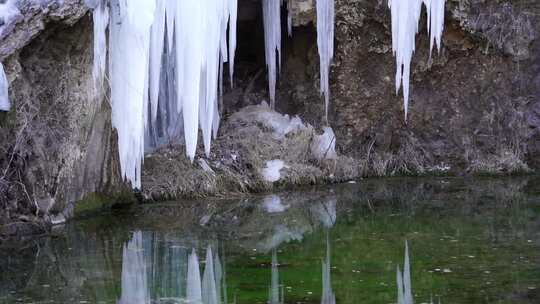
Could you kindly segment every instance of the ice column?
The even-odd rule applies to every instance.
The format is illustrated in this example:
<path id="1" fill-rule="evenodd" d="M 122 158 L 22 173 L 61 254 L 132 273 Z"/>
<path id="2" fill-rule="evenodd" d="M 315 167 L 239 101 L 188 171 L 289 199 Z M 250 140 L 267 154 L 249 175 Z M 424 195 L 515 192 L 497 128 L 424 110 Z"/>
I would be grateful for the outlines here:
<path id="1" fill-rule="evenodd" d="M 99 97 L 103 92 L 104 82 L 107 59 L 107 40 L 106 33 L 109 22 L 109 10 L 107 2 L 103 0 L 97 0 L 93 14 L 94 38 L 94 49 L 93 72 L 94 88 L 95 92 Z"/>
<path id="2" fill-rule="evenodd" d="M 320 89 L 321 95 L 324 95 L 325 99 L 325 119 L 328 123 L 328 116 L 330 96 L 329 79 L 330 68 L 334 52 L 334 30 L 335 8 L 334 0 L 317 0 L 317 37 L 318 51 L 320 59 Z"/>
<path id="3" fill-rule="evenodd" d="M 118 144 L 122 176 L 132 183 L 133 187 L 140 188 L 141 164 L 144 152 L 144 132 L 147 113 L 150 36 L 150 30 L 154 20 L 155 0 L 115 0 L 111 1 L 110 52 L 109 70 L 110 76 L 112 107 L 112 122 L 118 133 Z"/>
<path id="4" fill-rule="evenodd" d="M 262 0 L 263 10 L 263 20 L 264 26 L 265 46 L 266 66 L 267 64 L 269 83 L 269 90 L 270 104 L 272 109 L 275 109 L 275 96 L 277 77 L 278 68 L 281 64 L 281 1 L 283 0 Z M 277 51 L 278 59 L 276 59 L 276 53 Z"/>
<path id="5" fill-rule="evenodd" d="M 0 111 L 9 111 L 10 109 L 9 92 L 8 94 L 9 85 L 4 69 L 3 65 L 4 64 L 0 63 Z"/>

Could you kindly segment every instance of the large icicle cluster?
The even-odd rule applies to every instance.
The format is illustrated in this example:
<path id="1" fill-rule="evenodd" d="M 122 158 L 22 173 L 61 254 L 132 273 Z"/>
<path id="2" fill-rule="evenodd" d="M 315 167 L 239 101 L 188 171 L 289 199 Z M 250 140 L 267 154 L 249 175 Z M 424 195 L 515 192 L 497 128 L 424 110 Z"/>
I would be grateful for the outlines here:
<path id="1" fill-rule="evenodd" d="M 329 79 L 330 67 L 334 52 L 334 30 L 335 8 L 334 0 L 317 0 L 317 41 L 320 60 L 320 92 L 325 98 L 325 118 L 327 122 L 328 120 L 329 102 L 330 98 Z"/>
<path id="2" fill-rule="evenodd" d="M 428 29 L 430 36 L 431 51 L 435 45 L 440 49 L 444 24 L 445 6 L 446 0 L 389 0 L 388 4 L 391 10 L 392 26 L 392 35 L 393 51 L 396 58 L 397 67 L 396 76 L 396 94 L 403 84 L 403 90 L 405 119 L 408 114 L 410 73 L 410 67 L 413 54 L 415 50 L 415 38 L 418 31 L 418 25 L 421 14 L 422 2 L 426 6 L 428 14 Z"/>
<path id="3" fill-rule="evenodd" d="M 193 161 L 196 152 L 199 126 L 202 130 L 205 152 L 209 154 L 212 135 L 216 136 L 219 123 L 218 98 L 218 87 L 224 63 L 229 61 L 229 74 L 232 81 L 236 43 L 237 0 L 218 1 L 212 0 L 188 1 L 166 0 L 92 0 L 94 11 L 95 33 L 94 78 L 97 90 L 101 87 L 107 55 L 105 46 L 107 25 L 109 29 L 109 74 L 114 125 L 119 134 L 119 150 L 122 175 L 136 187 L 140 188 L 141 163 L 147 138 L 146 146 L 163 138 L 171 137 L 170 133 L 177 134 L 182 124 L 187 156 Z M 229 36 L 227 41 L 227 29 L 229 25 Z"/>

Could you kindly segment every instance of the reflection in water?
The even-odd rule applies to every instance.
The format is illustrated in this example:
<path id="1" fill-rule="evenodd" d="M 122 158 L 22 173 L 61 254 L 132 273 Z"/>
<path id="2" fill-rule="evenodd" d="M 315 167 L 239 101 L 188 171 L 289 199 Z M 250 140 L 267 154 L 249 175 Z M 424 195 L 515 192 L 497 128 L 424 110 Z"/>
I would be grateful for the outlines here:
<path id="1" fill-rule="evenodd" d="M 199 226 L 198 211 L 187 218 L 184 204 L 140 205 L 132 213 L 84 219 L 67 224 L 63 236 L 41 238 L 19 250 L 0 250 L 0 303 L 87 303 L 174 304 L 187 303 L 189 282 L 189 297 L 200 303 L 217 297 L 218 303 L 279 303 L 285 301 L 280 284 L 286 283 L 286 300 L 291 303 L 397 303 L 430 303 L 430 294 L 436 304 L 443 297 L 447 303 L 540 303 L 540 288 L 539 179 L 475 179 L 383 180 L 364 180 L 362 184 L 337 186 L 334 193 L 314 191 L 282 194 L 280 204 L 288 208 L 281 213 L 269 213 L 262 203 L 258 209 L 249 200 L 209 206 L 212 218 L 204 228 Z M 203 275 L 209 256 L 213 257 L 215 296 L 208 278 L 212 274 Z M 399 245 L 400 267 L 388 268 L 388 261 L 395 260 L 396 241 Z M 404 238 L 414 238 L 414 258 L 408 248 L 400 241 Z M 272 250 L 277 251 L 282 266 L 287 261 L 287 267 L 278 267 L 277 255 L 272 264 Z M 273 201 L 270 210 L 280 210 L 280 205 Z M 411 280 L 415 276 L 415 294 L 413 300 Z M 219 247 L 213 237 L 217 237 L 227 248 Z M 331 227 L 328 242 L 325 228 Z M 209 243 L 212 255 L 205 251 Z M 227 249 L 227 262 L 222 254 Z"/>
<path id="2" fill-rule="evenodd" d="M 398 297 L 398 304 L 413 304 L 412 289 L 411 283 L 410 266 L 409 251 L 408 247 L 408 243 L 406 240 L 405 245 L 405 256 L 403 274 L 401 271 L 398 264 L 397 269 L 397 275 Z"/>
<path id="3" fill-rule="evenodd" d="M 139 231 L 134 233 L 132 238 L 123 248 L 122 271 L 122 293 L 118 304 L 145 304 L 150 302 L 148 291 L 147 276 L 145 265 L 143 246 L 143 239 L 142 232 Z"/>
<path id="4" fill-rule="evenodd" d="M 280 197 L 276 195 L 269 195 L 263 199 L 263 206 L 265 210 L 269 213 L 278 213 L 286 211 L 289 207 L 289 205 L 284 205 Z"/>
<path id="5" fill-rule="evenodd" d="M 269 289 L 269 297 L 268 304 L 280 304 L 284 303 L 284 290 L 283 285 L 279 283 L 279 271 L 278 267 L 279 265 L 277 259 L 277 254 L 275 248 L 272 252 L 271 275 L 271 285 Z"/>
<path id="6" fill-rule="evenodd" d="M 334 293 L 332 289 L 331 282 L 331 264 L 330 260 L 331 256 L 330 251 L 330 245 L 329 232 L 327 232 L 326 245 L 327 246 L 326 253 L 326 260 L 322 260 L 322 284 L 323 288 L 322 293 L 321 304 L 335 304 L 336 302 Z"/>
<path id="7" fill-rule="evenodd" d="M 137 231 L 124 247 L 122 260 L 121 291 L 121 296 L 117 303 L 122 304 L 147 304 L 152 302 L 165 300 L 175 302 L 185 302 L 197 304 L 212 304 L 227 303 L 227 288 L 225 270 L 219 256 L 218 252 L 214 253 L 212 246 L 208 245 L 206 252 L 205 269 L 201 280 L 200 264 L 196 250 L 192 249 L 190 254 L 185 248 L 167 245 L 163 247 L 154 234 Z"/>
<path id="8" fill-rule="evenodd" d="M 217 287 L 220 284 L 216 284 L 216 279 L 214 265 L 214 258 L 212 254 L 212 250 L 210 246 L 208 246 L 206 254 L 206 262 L 205 269 L 203 277 L 203 293 L 202 298 L 204 304 L 218 304 L 218 298 Z"/>
<path id="9" fill-rule="evenodd" d="M 325 228 L 330 228 L 334 226 L 337 217 L 336 208 L 337 198 L 333 197 L 326 201 L 315 204 L 311 207 L 311 211 L 315 218 L 321 221 L 321 222 Z"/>
<path id="10" fill-rule="evenodd" d="M 186 293 L 187 301 L 193 303 L 202 303 L 202 293 L 200 272 L 199 265 L 198 257 L 194 248 L 189 256 L 188 264 L 187 283 L 187 288 Z"/>

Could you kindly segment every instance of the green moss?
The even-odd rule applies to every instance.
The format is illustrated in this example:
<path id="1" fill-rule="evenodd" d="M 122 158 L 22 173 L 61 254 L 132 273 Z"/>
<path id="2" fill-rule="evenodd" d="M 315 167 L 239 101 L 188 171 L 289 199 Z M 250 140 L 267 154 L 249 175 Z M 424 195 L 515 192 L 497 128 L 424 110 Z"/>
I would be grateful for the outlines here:
<path id="1" fill-rule="evenodd" d="M 101 212 L 109 209 L 115 207 L 122 205 L 129 205 L 137 202 L 135 195 L 129 191 L 122 191 L 114 195 L 109 195 L 98 193 L 93 193 L 87 194 L 82 200 L 75 202 L 74 217 L 85 216 Z"/>

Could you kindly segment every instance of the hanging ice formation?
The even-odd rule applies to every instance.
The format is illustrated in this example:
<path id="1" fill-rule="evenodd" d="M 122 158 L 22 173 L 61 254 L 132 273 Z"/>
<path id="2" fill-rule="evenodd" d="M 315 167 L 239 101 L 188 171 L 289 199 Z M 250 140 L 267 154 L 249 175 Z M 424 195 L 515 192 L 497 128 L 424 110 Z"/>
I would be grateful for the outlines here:
<path id="1" fill-rule="evenodd" d="M 205 153 L 209 154 L 212 135 L 216 136 L 219 123 L 218 100 L 218 85 L 223 62 L 229 61 L 229 74 L 232 82 L 236 42 L 237 0 L 218 1 L 212 0 L 188 1 L 165 0 L 87 0 L 94 9 L 95 32 L 94 79 L 98 90 L 105 76 L 104 66 L 107 56 L 105 47 L 107 24 L 109 29 L 109 73 L 114 127 L 118 130 L 121 173 L 135 188 L 140 188 L 141 164 L 146 143 L 155 142 L 172 137 L 183 124 L 183 133 L 188 157 L 193 160 L 196 152 L 199 126 L 202 130 Z M 229 34 L 227 46 L 227 29 L 229 25 Z"/>
<path id="2" fill-rule="evenodd" d="M 293 28 L 292 9 L 292 2 L 291 0 L 287 2 L 287 22 L 288 36 L 291 37 L 292 37 L 293 32 Z"/>
<path id="3" fill-rule="evenodd" d="M 428 30 L 430 34 L 430 55 L 435 43 L 440 51 L 442 33 L 444 26 L 445 4 L 446 0 L 389 0 L 388 5 L 391 10 L 392 28 L 392 38 L 393 52 L 396 59 L 396 94 L 403 84 L 403 89 L 405 120 L 408 114 L 410 75 L 410 67 L 413 54 L 415 50 L 415 37 L 418 32 L 418 25 L 421 14 L 422 3 L 426 5 L 428 17 L 427 20 Z"/>
<path id="4" fill-rule="evenodd" d="M 107 4 L 104 0 L 94 0 L 95 4 L 88 0 L 86 3 L 94 9 L 93 17 L 94 31 L 94 54 L 93 69 L 94 91 L 99 95 L 103 94 L 104 80 L 106 67 L 107 51 L 107 41 L 106 32 L 109 22 L 109 11 Z"/>
<path id="5" fill-rule="evenodd" d="M 268 71 L 270 105 L 273 110 L 275 107 L 275 96 L 278 67 L 280 68 L 281 64 L 281 6 L 282 0 L 262 0 L 263 12 L 264 33 L 265 39 L 265 51 L 266 63 Z M 276 57 L 276 51 L 277 53 L 277 60 Z"/>
<path id="6" fill-rule="evenodd" d="M 318 51 L 320 59 L 320 89 L 321 95 L 324 95 L 325 99 L 325 119 L 328 123 L 328 116 L 330 96 L 329 79 L 330 67 L 334 52 L 334 30 L 335 8 L 334 0 L 317 0 L 317 37 Z"/>
<path id="7" fill-rule="evenodd" d="M 8 81 L 5 73 L 4 68 L 2 63 L 0 63 L 0 111 L 9 111 L 10 109 L 10 104 L 8 91 L 9 87 Z"/>

